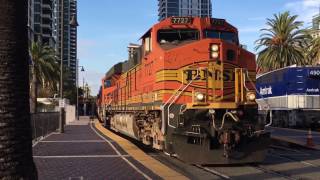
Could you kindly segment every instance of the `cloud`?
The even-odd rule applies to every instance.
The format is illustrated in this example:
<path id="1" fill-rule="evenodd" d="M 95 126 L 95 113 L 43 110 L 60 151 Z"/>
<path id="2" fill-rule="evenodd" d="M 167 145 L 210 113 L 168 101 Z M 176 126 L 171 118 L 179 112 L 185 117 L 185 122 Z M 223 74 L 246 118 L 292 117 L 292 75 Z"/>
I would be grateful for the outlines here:
<path id="1" fill-rule="evenodd" d="M 320 0 L 301 0 L 299 1 L 290 2 L 286 4 L 285 3 L 285 8 L 291 11 L 293 13 L 291 14 L 295 14 L 299 15 L 299 20 L 305 21 L 307 23 L 311 22 L 313 16 L 319 13 Z"/>

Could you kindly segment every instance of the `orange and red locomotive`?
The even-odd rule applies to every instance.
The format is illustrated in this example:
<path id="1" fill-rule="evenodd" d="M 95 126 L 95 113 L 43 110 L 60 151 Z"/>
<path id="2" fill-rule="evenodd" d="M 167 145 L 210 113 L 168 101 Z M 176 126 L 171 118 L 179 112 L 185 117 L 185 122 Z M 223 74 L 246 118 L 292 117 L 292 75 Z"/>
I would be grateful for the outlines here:
<path id="1" fill-rule="evenodd" d="M 107 126 L 116 131 L 138 140 L 159 150 L 172 154 L 187 162 L 195 164 L 226 164 L 259 162 L 264 159 L 266 150 L 270 140 L 269 134 L 264 131 L 264 123 L 258 121 L 255 87 L 256 68 L 255 55 L 242 48 L 239 42 L 237 29 L 223 19 L 188 17 L 170 17 L 155 25 L 146 32 L 141 38 L 143 44 L 139 45 L 131 44 L 129 48 L 129 60 L 115 65 L 108 71 L 102 81 L 102 87 L 98 107 L 99 117 Z"/>

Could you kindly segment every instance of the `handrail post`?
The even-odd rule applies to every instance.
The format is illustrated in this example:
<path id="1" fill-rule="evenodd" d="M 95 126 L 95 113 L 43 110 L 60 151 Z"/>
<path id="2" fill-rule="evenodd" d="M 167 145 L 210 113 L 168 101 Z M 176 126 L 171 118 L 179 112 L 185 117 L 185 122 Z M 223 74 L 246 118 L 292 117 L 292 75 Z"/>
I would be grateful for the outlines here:
<path id="1" fill-rule="evenodd" d="M 245 101 L 244 100 L 244 82 L 245 84 L 244 79 L 243 72 L 243 68 L 240 69 L 241 77 L 240 75 L 241 79 L 241 83 L 240 81 L 241 87 L 240 86 L 241 93 L 241 102 Z"/>

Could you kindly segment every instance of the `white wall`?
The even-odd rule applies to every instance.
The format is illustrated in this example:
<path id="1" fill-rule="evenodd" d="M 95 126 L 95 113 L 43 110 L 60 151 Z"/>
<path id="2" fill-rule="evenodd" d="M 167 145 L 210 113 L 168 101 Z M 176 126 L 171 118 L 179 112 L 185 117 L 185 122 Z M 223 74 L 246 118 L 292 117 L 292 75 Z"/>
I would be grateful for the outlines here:
<path id="1" fill-rule="evenodd" d="M 65 109 L 66 115 L 66 123 L 67 125 L 71 123 L 69 122 L 75 121 L 76 119 L 76 107 L 71 105 L 66 105 Z"/>

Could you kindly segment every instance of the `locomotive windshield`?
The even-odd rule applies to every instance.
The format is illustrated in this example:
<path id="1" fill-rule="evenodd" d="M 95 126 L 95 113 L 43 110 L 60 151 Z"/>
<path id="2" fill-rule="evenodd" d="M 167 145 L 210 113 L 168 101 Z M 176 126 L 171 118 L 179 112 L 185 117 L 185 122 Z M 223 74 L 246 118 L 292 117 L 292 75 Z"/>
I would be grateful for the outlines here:
<path id="1" fill-rule="evenodd" d="M 189 41 L 199 40 L 199 32 L 198 30 L 190 29 L 167 29 L 163 30 L 159 30 L 158 33 L 158 41 L 161 45 L 166 44 L 170 44 L 177 45 L 184 42 Z"/>
<path id="2" fill-rule="evenodd" d="M 211 38 L 222 39 L 228 42 L 237 44 L 238 43 L 237 34 L 232 32 L 228 32 L 212 30 L 205 30 L 204 33 L 204 37 L 207 38 Z"/>

